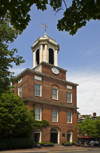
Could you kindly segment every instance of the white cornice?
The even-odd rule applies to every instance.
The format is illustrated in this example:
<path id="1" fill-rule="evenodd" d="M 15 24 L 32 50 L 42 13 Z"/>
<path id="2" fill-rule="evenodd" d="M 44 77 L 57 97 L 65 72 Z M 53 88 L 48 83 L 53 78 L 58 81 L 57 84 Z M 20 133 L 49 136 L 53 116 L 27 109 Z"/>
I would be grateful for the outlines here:
<path id="1" fill-rule="evenodd" d="M 23 102 L 32 101 L 33 102 L 45 104 L 58 106 L 63 107 L 74 109 L 80 109 L 78 107 L 74 106 L 72 106 L 64 104 L 51 102 L 50 101 L 40 100 L 32 98 L 27 98 L 23 99 Z"/>
<path id="2" fill-rule="evenodd" d="M 20 73 L 20 74 L 15 77 L 15 80 L 19 79 L 21 77 L 26 73 L 28 72 L 28 71 L 41 76 L 45 76 L 49 78 L 51 78 L 55 80 L 63 82 L 67 84 L 72 85 L 78 86 L 79 84 L 71 82 L 57 78 L 43 73 L 32 70 L 28 68 L 26 69 Z"/>

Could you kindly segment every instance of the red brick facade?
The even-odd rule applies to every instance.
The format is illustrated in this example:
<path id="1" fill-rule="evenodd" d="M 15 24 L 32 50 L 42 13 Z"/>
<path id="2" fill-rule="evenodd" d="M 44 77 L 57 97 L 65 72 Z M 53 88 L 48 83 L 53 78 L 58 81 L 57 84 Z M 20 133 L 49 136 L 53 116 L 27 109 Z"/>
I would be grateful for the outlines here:
<path id="1" fill-rule="evenodd" d="M 19 80 L 18 79 L 22 78 L 22 80 L 19 84 L 16 80 L 13 84 L 15 86 L 14 93 L 14 94 L 18 94 L 18 87 L 22 86 L 22 99 L 25 103 L 27 106 L 28 110 L 32 109 L 33 107 L 33 103 L 35 103 L 35 107 L 41 109 L 41 120 L 46 120 L 48 121 L 50 125 L 46 127 L 36 129 L 39 131 L 40 131 L 40 137 L 39 141 L 44 142 L 48 142 L 52 141 L 51 138 L 51 137 L 56 136 L 57 138 L 57 142 L 55 143 L 62 143 L 67 141 L 69 136 L 68 135 L 68 131 L 71 133 L 70 138 L 71 141 L 77 141 L 77 132 L 76 128 L 77 120 L 77 84 L 70 82 L 66 81 L 66 70 L 64 70 L 58 67 L 55 67 L 59 70 L 59 74 L 57 75 L 52 72 L 51 69 L 53 66 L 44 62 L 40 63 L 42 64 L 38 64 L 41 66 L 41 72 L 35 71 L 35 69 L 31 70 L 32 69 L 27 69 L 17 76 L 17 80 Z M 41 85 L 41 96 L 35 96 L 34 87 L 35 89 L 35 84 L 37 84 Z M 53 100 L 52 97 L 52 88 L 57 89 L 58 98 L 57 100 Z M 52 122 L 52 110 L 57 111 L 57 118 L 58 118 L 57 122 Z M 67 100 L 67 92 L 72 93 L 72 103 L 68 103 Z M 72 115 L 72 119 L 71 123 L 67 123 L 67 114 L 69 111 Z M 51 134 L 51 129 L 55 129 L 57 130 L 57 134 Z M 35 76 L 37 76 L 41 77 L 41 81 L 35 79 Z M 73 88 L 71 89 L 67 89 L 67 85 L 71 86 Z M 37 132 L 33 131 L 32 139 L 34 140 L 34 133 L 36 133 Z"/>

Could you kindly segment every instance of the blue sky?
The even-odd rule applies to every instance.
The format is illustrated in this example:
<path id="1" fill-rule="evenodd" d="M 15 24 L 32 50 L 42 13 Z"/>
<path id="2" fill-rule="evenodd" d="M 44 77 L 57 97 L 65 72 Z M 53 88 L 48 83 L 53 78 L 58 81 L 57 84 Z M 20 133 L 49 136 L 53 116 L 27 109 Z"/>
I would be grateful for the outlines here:
<path id="1" fill-rule="evenodd" d="M 68 71 L 66 74 L 67 78 L 65 78 L 69 81 L 80 84 L 79 85 L 77 91 L 77 101 L 79 109 L 77 110 L 82 114 L 91 114 L 91 116 L 93 112 L 96 112 L 98 116 L 99 114 L 100 116 L 100 21 L 96 20 L 96 21 L 92 20 L 88 22 L 86 26 L 79 29 L 77 33 L 73 36 L 69 35 L 69 33 L 64 31 L 58 31 L 57 26 L 57 21 L 62 18 L 63 14 L 62 10 L 55 15 L 55 13 L 49 5 L 47 10 L 43 12 L 39 10 L 38 11 L 35 5 L 31 7 L 30 16 L 31 14 L 31 21 L 30 21 L 28 26 L 27 27 L 19 37 L 11 44 L 10 43 L 10 48 L 17 48 L 18 50 L 18 54 L 24 58 L 25 59 L 25 63 L 20 65 L 21 66 L 15 66 L 10 70 L 15 72 L 15 75 L 19 74 L 20 72 L 26 68 L 32 68 L 33 66 L 33 57 L 31 49 L 31 47 L 34 43 L 35 40 L 39 37 L 44 35 L 44 33 L 42 23 L 46 24 L 48 26 L 47 35 L 48 36 L 56 40 L 56 41 L 60 46 L 60 50 L 58 54 L 58 66 Z"/>

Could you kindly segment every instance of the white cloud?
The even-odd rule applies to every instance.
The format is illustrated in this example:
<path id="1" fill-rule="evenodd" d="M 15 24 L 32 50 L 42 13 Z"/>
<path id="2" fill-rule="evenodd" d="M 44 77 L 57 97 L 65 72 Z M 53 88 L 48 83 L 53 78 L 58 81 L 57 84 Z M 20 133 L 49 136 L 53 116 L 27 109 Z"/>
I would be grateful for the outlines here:
<path id="1" fill-rule="evenodd" d="M 13 72 L 14 72 L 14 76 L 18 75 L 20 73 L 27 68 L 21 67 L 17 68 L 13 68 L 11 69 L 10 67 L 10 71 Z"/>
<path id="2" fill-rule="evenodd" d="M 79 71 L 75 72 L 76 71 L 71 71 L 68 75 L 68 79 L 66 80 L 77 83 L 80 85 L 77 88 L 77 103 L 79 108 L 78 111 L 82 114 L 91 114 L 92 116 L 93 112 L 96 112 L 98 116 L 99 114 L 100 116 L 100 73 L 94 73 L 91 71 L 87 71 L 83 72 Z"/>

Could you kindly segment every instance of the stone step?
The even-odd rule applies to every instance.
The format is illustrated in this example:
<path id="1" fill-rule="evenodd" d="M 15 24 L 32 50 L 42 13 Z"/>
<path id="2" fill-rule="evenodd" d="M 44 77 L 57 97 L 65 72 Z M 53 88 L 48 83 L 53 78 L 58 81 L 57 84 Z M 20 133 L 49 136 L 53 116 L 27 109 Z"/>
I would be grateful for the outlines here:
<path id="1" fill-rule="evenodd" d="M 59 144 L 54 144 L 54 147 L 65 147 L 63 145 Z"/>

